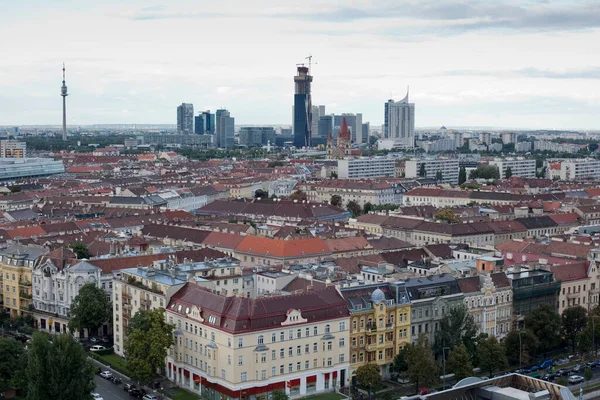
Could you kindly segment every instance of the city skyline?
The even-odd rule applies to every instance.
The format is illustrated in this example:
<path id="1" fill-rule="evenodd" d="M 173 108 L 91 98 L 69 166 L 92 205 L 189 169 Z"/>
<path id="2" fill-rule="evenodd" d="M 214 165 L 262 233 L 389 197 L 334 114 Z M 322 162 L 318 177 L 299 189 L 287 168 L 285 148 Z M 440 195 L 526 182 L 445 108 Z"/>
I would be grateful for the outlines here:
<path id="1" fill-rule="evenodd" d="M 0 28 L 0 33 L 12 40 L 0 62 L 0 125 L 61 125 L 61 99 L 56 96 L 57 76 L 64 60 L 69 67 L 69 105 L 68 126 L 99 124 L 174 124 L 173 106 L 191 102 L 198 110 L 228 108 L 242 125 L 276 124 L 291 125 L 290 109 L 294 94 L 289 82 L 297 63 L 303 63 L 309 54 L 313 54 L 313 104 L 325 104 L 328 113 L 361 112 L 372 128 L 384 124 L 382 104 L 390 98 L 401 98 L 408 84 L 411 88 L 411 102 L 417 103 L 416 126 L 484 126 L 531 129 L 599 129 L 596 117 L 600 103 L 600 55 L 590 51 L 600 36 L 600 7 L 597 2 L 535 1 L 490 4 L 476 1 L 458 2 L 363 2 L 349 7 L 337 1 L 325 4 L 308 1 L 300 9 L 265 0 L 257 6 L 231 0 L 224 5 L 179 1 L 166 5 L 145 2 L 88 4 L 71 1 L 57 3 L 38 0 L 27 4 L 16 2 L 0 5 L 0 12 L 9 17 Z M 234 29 L 247 23 L 243 37 Z M 53 29 L 46 29 L 42 21 L 53 20 Z M 203 52 L 194 51 L 202 42 Z"/>

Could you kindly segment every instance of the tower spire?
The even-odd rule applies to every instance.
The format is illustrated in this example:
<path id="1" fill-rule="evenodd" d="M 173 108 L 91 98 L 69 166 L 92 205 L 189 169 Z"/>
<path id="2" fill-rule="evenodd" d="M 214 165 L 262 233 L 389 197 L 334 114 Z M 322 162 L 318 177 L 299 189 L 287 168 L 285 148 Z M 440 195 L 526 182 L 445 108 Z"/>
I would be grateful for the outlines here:
<path id="1" fill-rule="evenodd" d="M 62 67 L 63 77 L 61 89 L 61 95 L 63 99 L 63 132 L 62 137 L 63 141 L 67 141 L 66 117 L 66 98 L 68 95 L 66 83 L 65 73 L 66 67 L 65 69 L 65 64 L 63 61 L 63 69 Z"/>

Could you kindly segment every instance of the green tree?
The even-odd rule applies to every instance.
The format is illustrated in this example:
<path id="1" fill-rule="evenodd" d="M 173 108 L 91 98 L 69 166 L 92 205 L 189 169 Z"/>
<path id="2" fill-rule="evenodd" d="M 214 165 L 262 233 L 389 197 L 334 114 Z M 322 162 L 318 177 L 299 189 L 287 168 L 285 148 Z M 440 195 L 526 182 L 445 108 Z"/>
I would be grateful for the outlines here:
<path id="1" fill-rule="evenodd" d="M 21 187 L 18 185 L 13 185 L 15 186 L 11 186 L 10 189 L 11 193 L 17 193 L 21 192 Z"/>
<path id="2" fill-rule="evenodd" d="M 419 177 L 420 177 L 424 178 L 427 177 L 427 172 L 424 163 L 421 163 L 419 169 Z"/>
<path id="3" fill-rule="evenodd" d="M 489 377 L 492 377 L 494 371 L 497 371 L 506 368 L 508 364 L 505 353 L 506 353 L 504 347 L 498 342 L 496 338 L 492 336 L 480 342 L 477 348 L 479 359 L 479 367 L 484 371 L 489 371 Z"/>
<path id="4" fill-rule="evenodd" d="M 93 378 L 94 374 L 94 369 L 82 346 L 67 334 L 56 336 L 52 344 L 46 335 L 36 332 L 31 343 L 29 344 L 26 374 L 28 384 L 27 389 L 27 400 L 52 399 L 60 400 L 83 399 L 88 399 L 90 392 L 94 389 L 95 385 Z"/>
<path id="5" fill-rule="evenodd" d="M 87 329 L 92 334 L 96 334 L 98 328 L 112 319 L 112 303 L 106 291 L 98 287 L 93 283 L 88 283 L 81 287 L 78 294 L 73 300 L 71 304 L 69 325 L 70 329 L 75 330 Z"/>
<path id="6" fill-rule="evenodd" d="M 588 367 L 585 369 L 584 376 L 585 380 L 589 382 L 593 377 L 593 375 L 592 371 L 590 367 Z"/>
<path id="7" fill-rule="evenodd" d="M 456 380 L 458 381 L 467 377 L 473 376 L 473 367 L 470 358 L 470 356 L 465 345 L 464 344 L 460 344 L 450 351 L 448 358 L 446 362 L 446 371 L 448 371 L 455 374 Z"/>
<path id="8" fill-rule="evenodd" d="M 402 374 L 408 370 L 408 365 L 406 361 L 406 357 L 408 353 L 408 346 L 404 346 L 394 358 L 391 367 L 393 372 L 398 374 Z"/>
<path id="9" fill-rule="evenodd" d="M 369 142 L 371 146 L 375 145 L 379 139 L 377 136 L 370 136 L 369 138 Z"/>
<path id="10" fill-rule="evenodd" d="M 417 342 L 408 345 L 405 359 L 408 366 L 406 373 L 409 380 L 415 384 L 416 392 L 421 385 L 424 386 L 429 387 L 437 383 L 439 376 L 439 368 L 435 361 L 435 359 L 427 337 L 425 334 L 421 334 Z"/>
<path id="11" fill-rule="evenodd" d="M 470 171 L 469 178 L 472 179 L 500 179 L 500 173 L 498 167 L 494 165 L 487 165 L 485 166 L 479 166 L 474 170 Z"/>
<path id="12" fill-rule="evenodd" d="M 297 190 L 289 196 L 289 199 L 292 200 L 303 201 L 307 201 L 308 199 L 306 193 L 301 190 Z"/>
<path id="13" fill-rule="evenodd" d="M 548 351 L 560 343 L 561 318 L 550 305 L 543 304 L 525 316 L 525 326 L 539 339 L 539 349 L 543 354 L 545 358 Z"/>
<path id="14" fill-rule="evenodd" d="M 254 194 L 254 198 L 260 198 L 264 199 L 269 197 L 268 192 L 261 189 L 257 189 Z"/>
<path id="15" fill-rule="evenodd" d="M 464 344 L 472 357 L 474 353 L 474 349 L 475 345 L 474 341 L 477 334 L 477 328 L 472 315 L 468 313 L 467 307 L 463 304 L 456 307 L 445 314 L 440 322 L 440 329 L 436 331 L 435 337 L 434 348 L 437 355 L 443 355 L 443 347 L 448 347 L 452 350 L 457 345 Z"/>
<path id="16" fill-rule="evenodd" d="M 512 168 L 510 166 L 506 168 L 505 173 L 505 177 L 503 178 L 507 179 L 509 178 L 513 175 L 512 171 Z"/>
<path id="17" fill-rule="evenodd" d="M 334 206 L 338 206 L 338 207 L 342 205 L 342 197 L 339 195 L 335 194 L 331 196 L 330 204 Z"/>
<path id="18" fill-rule="evenodd" d="M 435 219 L 437 220 L 444 221 L 448 223 L 456 223 L 460 222 L 460 218 L 459 217 L 454 211 L 450 210 L 442 210 L 435 214 Z"/>
<path id="19" fill-rule="evenodd" d="M 289 396 L 282 390 L 275 390 L 271 392 L 271 400 L 289 400 Z"/>
<path id="20" fill-rule="evenodd" d="M 85 244 L 81 242 L 76 242 L 69 245 L 69 246 L 76 255 L 78 259 L 90 259 L 92 256 L 91 252 L 90 252 Z"/>
<path id="21" fill-rule="evenodd" d="M 11 387 L 15 387 L 21 389 L 24 387 L 16 384 L 17 376 L 26 364 L 26 355 L 22 344 L 16 339 L 0 337 L 0 354 L 2 355 L 0 358 L 0 388 Z"/>
<path id="22" fill-rule="evenodd" d="M 338 175 L 337 172 L 331 172 L 330 177 L 332 179 L 338 179 Z"/>
<path id="23" fill-rule="evenodd" d="M 515 365 L 527 365 L 530 361 L 539 345 L 539 341 L 535 335 L 528 329 L 525 329 L 520 331 L 513 330 L 508 333 L 504 341 L 507 359 L 510 364 Z"/>
<path id="24" fill-rule="evenodd" d="M 377 364 L 369 363 L 361 366 L 356 370 L 356 378 L 360 384 L 363 388 L 368 389 L 370 395 L 374 388 L 375 388 L 380 384 L 381 380 L 380 368 Z"/>
<path id="25" fill-rule="evenodd" d="M 272 161 L 268 163 L 268 168 L 283 167 L 285 165 L 284 162 L 280 161 Z"/>
<path id="26" fill-rule="evenodd" d="M 570 340 L 572 345 L 573 353 L 575 353 L 576 341 L 577 336 L 586 328 L 588 319 L 586 310 L 580 306 L 574 306 L 564 310 L 561 317 L 562 321 L 562 331 L 566 339 Z"/>
<path id="27" fill-rule="evenodd" d="M 588 150 L 591 152 L 595 152 L 598 148 L 599 147 L 598 143 L 590 143 L 588 146 Z"/>
<path id="28" fill-rule="evenodd" d="M 443 174 L 441 170 L 439 170 L 436 172 L 436 176 L 435 179 L 439 182 L 441 182 L 443 179 Z"/>
<path id="29" fill-rule="evenodd" d="M 353 217 L 357 218 L 356 217 L 360 216 L 362 212 L 362 208 L 360 206 L 356 201 L 352 200 L 350 200 L 347 204 L 346 206 L 347 210 L 351 212 Z"/>
<path id="30" fill-rule="evenodd" d="M 131 378 L 139 382 L 147 383 L 151 381 L 154 375 L 160 368 L 164 367 L 164 360 L 167 355 L 168 349 L 173 343 L 172 333 L 174 327 L 166 322 L 164 318 L 164 309 L 161 308 L 153 310 L 139 310 L 130 321 L 127 327 L 127 339 L 125 343 L 124 349 L 126 356 L 126 367 L 131 373 Z"/>
<path id="31" fill-rule="evenodd" d="M 363 214 L 368 214 L 371 210 L 372 212 L 373 207 L 372 203 L 368 202 L 366 202 L 363 207 Z"/>
<path id="32" fill-rule="evenodd" d="M 466 169 L 463 165 L 463 167 L 460 167 L 459 172 L 459 182 L 458 180 L 459 185 L 462 185 L 467 179 Z"/>

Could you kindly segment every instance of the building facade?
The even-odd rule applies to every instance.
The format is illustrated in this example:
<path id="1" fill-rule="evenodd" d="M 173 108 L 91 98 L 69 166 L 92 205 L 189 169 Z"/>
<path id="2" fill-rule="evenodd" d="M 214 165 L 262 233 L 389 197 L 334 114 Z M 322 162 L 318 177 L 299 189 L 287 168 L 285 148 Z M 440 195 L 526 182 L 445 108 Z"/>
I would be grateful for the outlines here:
<path id="1" fill-rule="evenodd" d="M 442 177 L 441 182 L 443 183 L 458 184 L 459 166 L 459 159 L 431 158 L 427 158 L 425 159 L 419 159 L 407 160 L 405 164 L 405 174 L 406 178 L 420 178 L 418 177 L 436 178 L 440 172 Z M 424 164 L 424 168 L 420 166 Z"/>
<path id="2" fill-rule="evenodd" d="M 171 298 L 166 314 L 167 321 L 175 325 L 175 342 L 167 358 L 167 377 L 181 386 L 212 400 L 223 399 L 267 399 L 273 390 L 284 390 L 292 399 L 316 393 L 330 391 L 349 384 L 349 363 L 347 358 L 349 343 L 349 313 L 344 300 L 334 287 L 286 296 L 277 296 L 255 299 L 219 296 L 189 282 Z"/>
<path id="3" fill-rule="evenodd" d="M 187 103 L 183 103 L 177 107 L 177 129 L 178 133 L 189 134 L 194 133 L 194 115 L 193 104 Z"/>
<path id="4" fill-rule="evenodd" d="M 500 174 L 500 178 L 505 178 L 507 169 L 510 168 L 512 176 L 516 176 L 528 178 L 535 178 L 536 174 L 536 159 L 527 159 L 520 157 L 516 158 L 511 158 L 501 159 L 497 158 L 489 163 L 490 165 L 494 165 L 498 167 Z"/>
<path id="5" fill-rule="evenodd" d="M 26 158 L 26 143 L 14 140 L 0 140 L 0 158 Z"/>
<path id="6" fill-rule="evenodd" d="M 348 158 L 337 161 L 338 165 L 338 178 L 343 179 L 369 179 L 385 177 L 395 177 L 395 160 L 390 158 L 382 157 L 361 157 L 359 158 Z"/>
<path id="7" fill-rule="evenodd" d="M 409 103 L 408 92 L 402 100 L 395 102 L 391 99 L 385 103 L 384 112 L 384 138 L 389 139 L 393 139 L 396 145 L 407 148 L 413 148 L 415 139 L 415 103 Z"/>
<path id="8" fill-rule="evenodd" d="M 271 127 L 244 127 L 240 129 L 239 136 L 239 145 L 249 147 L 256 147 L 265 146 L 270 143 L 273 147 L 275 144 L 275 130 Z"/>
<path id="9" fill-rule="evenodd" d="M 600 175 L 600 160 L 592 159 L 567 159 L 560 162 L 560 180 L 571 180 L 591 178 L 596 180 Z"/>
<path id="10" fill-rule="evenodd" d="M 311 83 L 313 78 L 309 73 L 309 68 L 302 66 L 298 66 L 297 70 L 297 74 L 294 78 L 295 90 L 293 112 L 293 128 L 294 146 L 298 148 L 307 147 L 311 147 L 312 125 L 312 116 Z"/>
<path id="11" fill-rule="evenodd" d="M 235 119 L 231 116 L 229 111 L 224 109 L 220 109 L 216 111 L 216 146 L 220 148 L 230 148 L 234 147 L 235 143 Z"/>

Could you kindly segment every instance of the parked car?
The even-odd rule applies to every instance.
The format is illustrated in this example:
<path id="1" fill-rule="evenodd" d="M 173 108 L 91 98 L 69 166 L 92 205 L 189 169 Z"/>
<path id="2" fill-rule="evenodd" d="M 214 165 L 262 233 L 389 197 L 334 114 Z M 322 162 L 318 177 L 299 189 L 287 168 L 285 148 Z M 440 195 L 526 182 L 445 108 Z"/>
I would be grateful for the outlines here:
<path id="1" fill-rule="evenodd" d="M 113 376 L 110 380 L 112 383 L 118 385 L 122 383 L 122 380 L 117 376 Z"/>
<path id="2" fill-rule="evenodd" d="M 105 379 L 108 379 L 112 377 L 113 375 L 111 371 L 102 371 L 100 374 L 101 377 Z"/>
<path id="3" fill-rule="evenodd" d="M 419 393 L 417 394 L 422 395 L 426 395 L 430 394 L 430 390 L 428 388 L 424 387 L 419 389 Z"/>
<path id="4" fill-rule="evenodd" d="M 135 388 L 132 389 L 128 391 L 129 395 L 129 396 L 133 397 L 142 398 L 145 394 L 145 392 L 143 390 Z"/>
<path id="5" fill-rule="evenodd" d="M 94 400 L 104 400 L 102 396 L 100 394 L 93 392 L 92 391 L 91 395 Z"/>
<path id="6" fill-rule="evenodd" d="M 147 394 L 142 397 L 143 400 L 158 400 L 158 397 L 156 395 L 152 394 Z"/>
<path id="7" fill-rule="evenodd" d="M 133 389 L 136 389 L 136 386 L 133 384 L 129 383 L 125 383 L 123 387 L 123 388 L 125 391 L 129 391 Z"/>
<path id="8" fill-rule="evenodd" d="M 576 375 L 572 375 L 574 376 L 570 376 L 568 380 L 569 384 L 575 384 L 582 383 L 584 380 L 584 378 L 580 376 Z"/>
<path id="9" fill-rule="evenodd" d="M 580 364 L 576 364 L 571 370 L 572 372 L 577 373 L 584 370 L 584 365 Z"/>
<path id="10" fill-rule="evenodd" d="M 589 367 L 591 369 L 595 369 L 597 367 L 597 363 L 596 361 L 592 361 L 587 363 L 586 362 L 586 367 Z"/>
<path id="11" fill-rule="evenodd" d="M 105 350 L 106 348 L 104 346 L 100 345 L 93 345 L 95 346 L 91 346 L 90 349 L 92 351 L 96 351 Z"/>
<path id="12" fill-rule="evenodd" d="M 549 382 L 554 380 L 555 376 L 554 374 L 545 374 L 540 377 L 541 380 L 547 381 Z"/>

